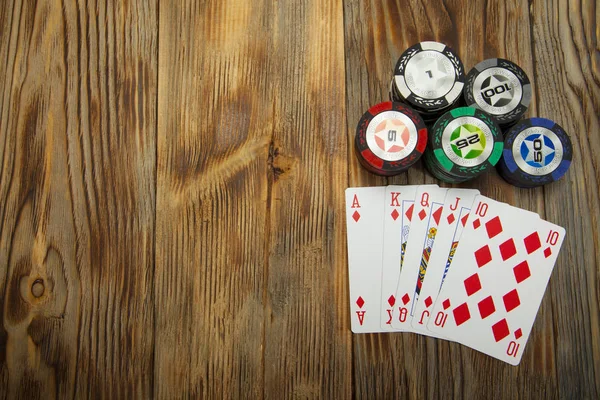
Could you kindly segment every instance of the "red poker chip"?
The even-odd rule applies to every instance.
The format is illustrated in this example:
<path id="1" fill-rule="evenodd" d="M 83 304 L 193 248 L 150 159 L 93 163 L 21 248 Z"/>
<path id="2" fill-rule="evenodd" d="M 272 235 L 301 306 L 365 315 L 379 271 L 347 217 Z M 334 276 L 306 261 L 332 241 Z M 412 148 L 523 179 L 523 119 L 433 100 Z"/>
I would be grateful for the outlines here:
<path id="1" fill-rule="evenodd" d="M 357 126 L 355 141 L 356 156 L 363 167 L 374 174 L 386 176 L 396 175 L 405 171 L 421 157 L 427 144 L 427 129 L 423 120 L 417 111 L 401 103 L 392 102 L 388 101 L 372 106 L 361 118 Z"/>

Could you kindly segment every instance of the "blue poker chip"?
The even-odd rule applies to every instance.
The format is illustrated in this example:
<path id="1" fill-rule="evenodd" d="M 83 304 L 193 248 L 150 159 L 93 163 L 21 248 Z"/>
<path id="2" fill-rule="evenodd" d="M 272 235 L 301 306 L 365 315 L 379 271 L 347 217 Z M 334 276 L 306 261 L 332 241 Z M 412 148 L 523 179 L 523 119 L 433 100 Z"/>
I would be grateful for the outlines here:
<path id="1" fill-rule="evenodd" d="M 508 182 L 516 186 L 530 188 L 544 185 L 558 180 L 563 177 L 569 168 L 572 160 L 572 145 L 569 137 L 562 127 L 553 121 L 543 118 L 531 118 L 520 121 L 505 134 L 503 153 L 497 167 L 499 174 Z"/>

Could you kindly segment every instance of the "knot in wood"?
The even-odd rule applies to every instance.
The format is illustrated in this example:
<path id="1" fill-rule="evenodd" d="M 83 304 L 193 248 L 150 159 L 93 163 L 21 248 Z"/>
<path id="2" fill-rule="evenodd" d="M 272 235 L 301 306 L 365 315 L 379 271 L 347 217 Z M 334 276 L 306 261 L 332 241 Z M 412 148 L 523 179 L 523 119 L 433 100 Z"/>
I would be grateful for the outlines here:
<path id="1" fill-rule="evenodd" d="M 31 291 L 34 297 L 38 298 L 42 296 L 43 295 L 45 291 L 45 287 L 44 282 L 42 279 L 36 279 L 33 283 L 31 287 Z"/>

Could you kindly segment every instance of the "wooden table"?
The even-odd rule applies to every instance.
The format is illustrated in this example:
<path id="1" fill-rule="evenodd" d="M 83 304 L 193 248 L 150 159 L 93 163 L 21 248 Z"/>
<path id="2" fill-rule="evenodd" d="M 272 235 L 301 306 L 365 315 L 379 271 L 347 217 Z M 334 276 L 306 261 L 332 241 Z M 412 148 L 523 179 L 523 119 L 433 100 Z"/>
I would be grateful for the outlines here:
<path id="1" fill-rule="evenodd" d="M 599 6 L 594 0 L 447 2 L 331 0 L 293 1 L 84 1 L 14 0 L 0 6 L 0 370 L 0 398 L 135 398 L 351 398 L 543 398 L 596 399 L 600 397 L 600 198 L 600 87 Z M 535 96 L 528 115 L 554 118 L 572 135 L 575 159 L 565 179 L 542 188 L 523 190 L 507 185 L 494 171 L 463 186 L 479 189 L 483 194 L 534 211 L 567 229 L 567 236 L 520 367 L 513 367 L 459 345 L 410 334 L 352 335 L 349 328 L 347 265 L 343 194 L 347 186 L 436 183 L 420 164 L 404 174 L 387 180 L 364 172 L 353 155 L 352 141 L 359 116 L 370 106 L 385 99 L 395 60 L 406 47 L 421 40 L 442 40 L 459 52 L 467 69 L 485 58 L 504 57 L 519 63 L 532 78 Z"/>

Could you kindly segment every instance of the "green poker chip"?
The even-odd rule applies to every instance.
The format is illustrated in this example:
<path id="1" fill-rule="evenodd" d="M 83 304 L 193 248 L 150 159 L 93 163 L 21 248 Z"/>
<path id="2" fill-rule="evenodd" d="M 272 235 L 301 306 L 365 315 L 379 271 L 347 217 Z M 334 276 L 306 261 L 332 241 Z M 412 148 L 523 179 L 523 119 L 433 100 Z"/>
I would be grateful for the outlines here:
<path id="1" fill-rule="evenodd" d="M 503 139 L 501 131 L 496 122 L 487 113 L 472 107 L 460 107 L 444 113 L 436 122 L 430 132 L 429 145 L 424 155 L 424 161 L 427 168 L 436 178 L 449 183 L 459 183 L 475 178 L 494 166 L 500 159 L 503 149 Z"/>

